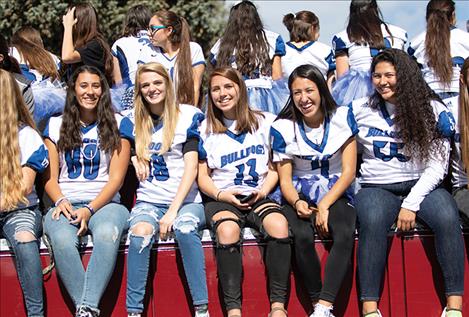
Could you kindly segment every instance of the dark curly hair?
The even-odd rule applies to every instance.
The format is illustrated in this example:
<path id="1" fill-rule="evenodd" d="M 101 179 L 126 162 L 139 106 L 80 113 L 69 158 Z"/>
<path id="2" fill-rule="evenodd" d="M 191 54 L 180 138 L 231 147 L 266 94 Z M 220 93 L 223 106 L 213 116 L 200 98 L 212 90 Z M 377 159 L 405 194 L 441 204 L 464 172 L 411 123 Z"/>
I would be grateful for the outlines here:
<path id="1" fill-rule="evenodd" d="M 281 119 L 288 119 L 295 122 L 299 121 L 303 118 L 303 114 L 301 112 L 295 105 L 293 100 L 292 83 L 298 78 L 304 78 L 313 82 L 317 85 L 321 99 L 321 109 L 325 115 L 331 116 L 337 110 L 337 105 L 332 96 L 329 90 L 326 82 L 320 70 L 316 66 L 310 65 L 301 65 L 294 70 L 289 77 L 288 82 L 288 86 L 290 91 L 290 95 L 286 105 L 285 106 L 278 115 L 276 120 Z"/>
<path id="2" fill-rule="evenodd" d="M 393 65 L 396 71 L 396 85 L 395 89 L 396 101 L 395 107 L 396 111 L 394 121 L 399 132 L 400 139 L 405 143 L 404 152 L 414 162 L 421 161 L 427 163 L 433 151 L 443 152 L 443 137 L 438 128 L 437 123 L 431 102 L 433 100 L 443 103 L 439 97 L 428 85 L 424 80 L 418 65 L 411 57 L 401 50 L 397 49 L 385 49 L 373 58 L 371 66 L 371 73 L 373 73 L 378 63 L 387 62 Z M 370 97 L 370 107 L 376 109 L 385 102 L 379 93 L 376 91 Z M 432 146 L 436 142 L 436 149 Z"/>
<path id="3" fill-rule="evenodd" d="M 110 90 L 107 82 L 104 76 L 96 67 L 83 65 L 77 68 L 69 80 L 61 128 L 60 129 L 60 136 L 57 145 L 59 152 L 66 152 L 82 146 L 82 136 L 80 118 L 80 106 L 78 103 L 75 88 L 76 80 L 81 73 L 89 73 L 99 76 L 102 92 L 101 96 L 97 105 L 97 124 L 100 143 L 100 148 L 111 155 L 114 150 L 120 150 L 121 146 L 120 139 L 120 135 L 111 102 L 110 95 Z"/>

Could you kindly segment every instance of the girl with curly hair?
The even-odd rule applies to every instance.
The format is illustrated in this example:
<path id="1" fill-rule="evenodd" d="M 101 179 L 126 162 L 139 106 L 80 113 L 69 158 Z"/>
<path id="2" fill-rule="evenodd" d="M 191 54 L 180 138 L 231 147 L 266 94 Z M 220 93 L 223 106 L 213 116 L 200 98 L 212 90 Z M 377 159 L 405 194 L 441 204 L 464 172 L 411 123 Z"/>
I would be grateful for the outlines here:
<path id="1" fill-rule="evenodd" d="M 45 175 L 45 190 L 54 204 L 45 217 L 44 230 L 51 243 L 58 273 L 76 308 L 76 316 L 84 317 L 99 316 L 99 303 L 113 272 L 121 236 L 127 226 L 128 210 L 120 203 L 119 190 L 124 180 L 130 156 L 130 144 L 129 140 L 133 140 L 132 125 L 129 119 L 114 113 L 111 105 L 109 87 L 104 76 L 97 68 L 90 66 L 81 66 L 73 74 L 68 84 L 66 102 L 63 115 L 50 118 L 44 132 L 45 142 L 50 154 L 50 165 Z M 88 266 L 84 268 L 78 249 L 79 237 L 89 233 L 93 236 L 93 250 Z"/>
<path id="2" fill-rule="evenodd" d="M 432 0 L 428 2 L 426 10 L 426 19 L 427 23 L 426 30 L 410 41 L 408 53 L 415 58 L 420 65 L 425 80 L 433 90 L 443 98 L 448 98 L 459 94 L 459 77 L 461 68 L 465 58 L 469 57 L 469 33 L 456 28 L 455 2 L 451 0 Z"/>
<path id="3" fill-rule="evenodd" d="M 410 56 L 398 49 L 388 49 L 374 56 L 371 67 L 372 79 L 375 91 L 371 97 L 353 102 L 352 107 L 359 130 L 357 140 L 363 148 L 360 183 L 362 188 L 355 197 L 355 204 L 359 225 L 358 266 L 360 288 L 360 298 L 363 303 L 363 314 L 367 316 L 381 316 L 377 308 L 377 303 L 380 296 L 380 285 L 386 263 L 388 232 L 393 223 L 397 220 L 397 230 L 408 231 L 414 228 L 417 218 L 431 228 L 435 235 L 436 254 L 443 272 L 447 303 L 442 316 L 461 316 L 464 275 L 464 249 L 457 206 L 452 197 L 445 189 L 438 187 L 446 174 L 449 162 L 450 138 L 454 133 L 454 119 L 439 97 L 430 89 L 422 77 L 417 64 Z"/>
<path id="4" fill-rule="evenodd" d="M 384 22 L 376 0 L 352 0 L 350 4 L 350 10 L 347 28 L 334 36 L 332 40 L 332 44 L 336 60 L 336 81 L 333 86 L 332 94 L 338 105 L 347 105 L 354 100 L 371 95 L 373 91 L 370 79 L 370 66 L 372 58 L 385 48 L 396 48 L 403 49 L 407 41 L 407 35 L 405 30 L 396 26 Z"/>
<path id="5" fill-rule="evenodd" d="M 265 29 L 255 5 L 250 1 L 244 0 L 232 7 L 223 36 L 215 43 L 210 52 L 210 63 L 215 67 L 225 67 L 230 66 L 238 70 L 242 75 L 248 90 L 249 105 L 259 110 L 272 112 L 278 114 L 285 104 L 288 97 L 288 89 L 284 81 L 276 81 L 282 78 L 282 70 L 281 57 L 285 55 L 285 43 L 280 35 Z"/>
<path id="6" fill-rule="evenodd" d="M 204 116 L 199 109 L 189 105 L 177 103 L 170 76 L 164 66 L 158 63 L 148 63 L 138 67 L 136 75 L 135 107 L 129 115 L 135 123 L 135 138 L 136 158 L 131 158 L 136 170 L 136 174 L 140 182 L 137 191 L 136 203 L 131 212 L 129 233 L 130 239 L 127 261 L 127 306 L 128 316 L 140 317 L 144 310 L 144 299 L 149 270 L 151 249 L 156 236 L 165 241 L 174 232 L 182 257 L 183 265 L 193 302 L 196 317 L 209 317 L 208 308 L 208 293 L 205 274 L 205 261 L 199 232 L 205 225 L 204 209 L 199 191 L 195 182 L 197 175 L 199 132 L 198 127 Z"/>
<path id="7" fill-rule="evenodd" d="M 44 316 L 42 271 L 39 252 L 39 242 L 42 232 L 42 214 L 38 207 L 39 200 L 35 190 L 34 184 L 37 173 L 43 172 L 48 164 L 48 153 L 44 144 L 27 109 L 19 87 L 14 78 L 9 72 L 0 69 L 0 103 L 2 107 L 2 114 L 0 118 L 0 146 L 2 153 L 0 160 L 1 175 L 0 194 L 0 234 L 8 240 L 15 255 L 15 261 L 19 280 L 22 288 L 28 316 Z"/>
<path id="8" fill-rule="evenodd" d="M 456 132 L 454 138 L 453 147 L 451 155 L 451 167 L 453 191 L 453 195 L 460 211 L 465 218 L 469 221 L 469 182 L 468 177 L 469 155 L 469 58 L 466 58 L 461 69 L 459 95 L 445 100 L 445 102 L 455 117 L 456 125 Z"/>

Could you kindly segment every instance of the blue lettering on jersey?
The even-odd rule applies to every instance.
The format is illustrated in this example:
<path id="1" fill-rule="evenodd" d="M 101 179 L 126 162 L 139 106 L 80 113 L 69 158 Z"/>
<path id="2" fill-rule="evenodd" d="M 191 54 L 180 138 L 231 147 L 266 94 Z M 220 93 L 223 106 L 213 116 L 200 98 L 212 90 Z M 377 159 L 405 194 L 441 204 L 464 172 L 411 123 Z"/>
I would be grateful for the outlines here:
<path id="1" fill-rule="evenodd" d="M 163 156 L 153 153 L 150 159 L 150 174 L 147 179 L 150 183 L 155 177 L 157 181 L 165 181 L 169 179 L 169 172 L 165 161 L 163 157 Z"/>
<path id="2" fill-rule="evenodd" d="M 258 182 L 259 178 L 259 174 L 256 171 L 256 159 L 254 158 L 247 161 L 246 164 L 242 164 L 235 166 L 238 170 L 238 172 L 235 177 L 234 182 L 235 185 L 242 185 L 243 181 L 247 185 L 251 187 L 257 187 Z M 244 177 L 245 165 L 249 165 L 249 171 L 248 175 L 252 178 L 250 179 L 244 180 Z"/>
<path id="3" fill-rule="evenodd" d="M 324 178 L 329 178 L 329 158 L 333 156 L 331 155 L 326 155 L 320 160 L 312 160 L 311 163 L 311 167 L 313 171 L 319 169 L 322 176 L 326 177 Z"/>
<path id="4" fill-rule="evenodd" d="M 159 151 L 161 148 L 162 144 L 161 142 L 155 143 L 156 142 L 151 142 L 149 146 L 149 150 L 152 151 Z"/>
<path id="5" fill-rule="evenodd" d="M 404 143 L 399 143 L 384 141 L 373 141 L 373 149 L 375 157 L 381 159 L 386 162 L 390 161 L 394 158 L 401 162 L 407 162 L 408 158 L 404 155 L 398 152 L 398 150 L 402 149 L 404 147 Z M 388 143 L 389 145 L 389 155 L 387 154 L 382 153 L 382 149 L 384 149 L 387 145 Z"/>
<path id="6" fill-rule="evenodd" d="M 258 154 L 264 154 L 265 152 L 264 145 L 261 144 L 257 145 L 253 145 L 244 149 L 239 150 L 241 151 L 231 153 L 226 155 L 221 156 L 221 168 L 222 168 L 228 164 L 232 163 L 245 158 L 251 155 Z"/>
<path id="7" fill-rule="evenodd" d="M 83 173 L 83 177 L 88 180 L 93 180 L 97 178 L 99 172 L 100 158 L 100 153 L 97 142 L 96 140 L 89 139 L 85 138 L 83 141 L 84 144 L 87 143 L 83 148 L 77 148 L 71 151 L 67 151 L 64 156 L 67 167 L 68 177 L 71 179 L 75 179 L 79 177 Z"/>
<path id="8" fill-rule="evenodd" d="M 385 131 L 377 128 L 373 128 L 373 127 L 369 129 L 367 135 L 364 137 L 373 137 L 378 136 L 387 137 L 395 139 L 398 139 L 400 134 L 394 131 Z"/>

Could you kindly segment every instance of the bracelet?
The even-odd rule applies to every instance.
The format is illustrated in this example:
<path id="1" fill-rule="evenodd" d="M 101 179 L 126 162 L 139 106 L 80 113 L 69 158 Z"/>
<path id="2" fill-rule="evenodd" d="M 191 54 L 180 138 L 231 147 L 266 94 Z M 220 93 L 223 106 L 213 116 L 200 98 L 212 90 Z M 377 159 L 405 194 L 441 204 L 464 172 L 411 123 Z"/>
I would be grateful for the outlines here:
<path id="1" fill-rule="evenodd" d="M 297 203 L 303 199 L 299 198 L 294 202 L 293 206 L 296 210 L 297 209 L 296 206 Z"/>
<path id="2" fill-rule="evenodd" d="M 92 217 L 94 215 L 95 211 L 89 204 L 85 204 L 84 207 L 85 208 L 87 208 L 90 212 Z"/>
<path id="3" fill-rule="evenodd" d="M 62 201 L 67 200 L 68 202 L 68 198 L 65 196 L 63 196 L 59 198 L 54 204 L 55 207 L 58 207 Z"/>
<path id="4" fill-rule="evenodd" d="M 223 191 L 224 190 L 219 190 L 216 195 L 216 201 L 219 201 L 219 197 L 220 195 Z"/>

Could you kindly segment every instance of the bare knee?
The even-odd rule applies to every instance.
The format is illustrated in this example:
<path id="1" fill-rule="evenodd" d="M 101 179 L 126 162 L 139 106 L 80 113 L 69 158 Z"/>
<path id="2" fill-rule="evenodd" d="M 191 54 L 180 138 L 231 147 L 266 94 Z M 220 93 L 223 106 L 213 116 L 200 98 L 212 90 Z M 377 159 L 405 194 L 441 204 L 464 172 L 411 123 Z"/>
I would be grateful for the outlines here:
<path id="1" fill-rule="evenodd" d="M 33 233 L 29 231 L 19 231 L 15 233 L 15 240 L 19 243 L 25 243 L 30 242 L 38 240 L 37 239 Z"/>
<path id="2" fill-rule="evenodd" d="M 275 238 L 280 239 L 287 238 L 289 235 L 288 222 L 286 218 L 282 214 L 278 212 L 272 212 L 266 216 L 263 220 L 263 225 L 264 229 L 269 236 Z"/>
<path id="3" fill-rule="evenodd" d="M 130 231 L 132 235 L 136 236 L 140 236 L 142 237 L 155 234 L 154 233 L 154 227 L 150 223 L 144 222 L 139 222 L 137 223 L 131 227 Z"/>
<path id="4" fill-rule="evenodd" d="M 216 231 L 218 242 L 222 244 L 232 244 L 237 243 L 240 239 L 240 228 L 237 222 L 230 220 L 226 221 L 222 221 L 217 228 L 217 233 Z"/>

